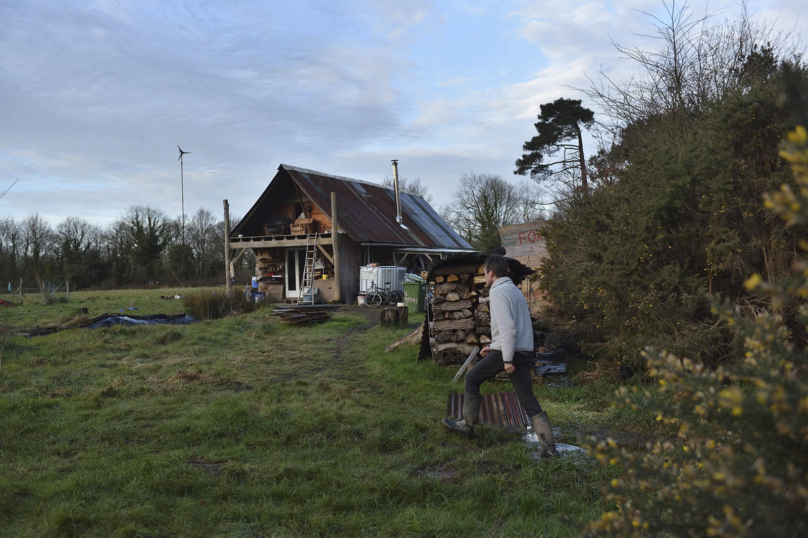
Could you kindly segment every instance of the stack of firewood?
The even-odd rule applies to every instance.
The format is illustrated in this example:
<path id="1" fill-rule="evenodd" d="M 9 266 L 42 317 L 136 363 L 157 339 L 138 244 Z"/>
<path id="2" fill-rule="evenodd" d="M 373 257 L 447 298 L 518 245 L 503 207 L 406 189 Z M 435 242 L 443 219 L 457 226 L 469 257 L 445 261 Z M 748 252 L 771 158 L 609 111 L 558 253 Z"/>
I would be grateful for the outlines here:
<path id="1" fill-rule="evenodd" d="M 440 364 L 463 363 L 476 346 L 482 347 L 491 342 L 490 313 L 488 298 L 488 293 L 483 274 L 483 265 L 473 266 L 443 267 L 434 271 L 433 280 L 429 282 L 433 287 L 433 297 L 430 320 L 430 345 L 436 362 Z"/>

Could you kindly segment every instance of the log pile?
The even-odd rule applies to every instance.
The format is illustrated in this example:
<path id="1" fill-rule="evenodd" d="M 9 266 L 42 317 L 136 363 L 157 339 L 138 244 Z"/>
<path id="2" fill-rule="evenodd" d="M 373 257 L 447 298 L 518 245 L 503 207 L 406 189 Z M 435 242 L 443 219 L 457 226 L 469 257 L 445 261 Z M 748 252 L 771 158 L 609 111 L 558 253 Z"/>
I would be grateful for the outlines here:
<path id="1" fill-rule="evenodd" d="M 491 342 L 490 315 L 488 293 L 483 274 L 483 265 L 469 265 L 467 266 L 444 267 L 434 271 L 433 279 L 430 283 L 433 287 L 433 298 L 430 317 L 430 345 L 437 364 L 462 364 L 475 347 L 483 347 Z"/>

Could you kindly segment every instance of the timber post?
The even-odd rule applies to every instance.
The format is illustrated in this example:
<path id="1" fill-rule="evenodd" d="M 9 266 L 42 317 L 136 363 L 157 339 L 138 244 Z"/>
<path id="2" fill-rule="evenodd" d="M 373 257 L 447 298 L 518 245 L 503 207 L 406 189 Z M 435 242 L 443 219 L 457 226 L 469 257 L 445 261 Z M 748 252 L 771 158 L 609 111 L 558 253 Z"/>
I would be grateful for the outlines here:
<path id="1" fill-rule="evenodd" d="M 224 252 L 226 283 L 226 290 L 228 295 L 232 295 L 233 291 L 232 274 L 232 269 L 230 259 L 230 252 L 231 248 L 230 241 L 230 227 L 229 204 L 227 199 L 223 199 L 224 215 Z"/>
<path id="2" fill-rule="evenodd" d="M 69 284 L 69 280 L 68 280 L 64 283 L 66 283 L 66 287 L 67 299 L 69 301 L 70 288 Z"/>
<path id="3" fill-rule="evenodd" d="M 333 259 L 335 282 L 335 302 L 341 302 L 342 300 L 340 260 L 338 235 L 337 200 L 337 193 L 333 191 L 331 193 L 331 216 L 332 224 L 331 229 L 332 241 Z"/>

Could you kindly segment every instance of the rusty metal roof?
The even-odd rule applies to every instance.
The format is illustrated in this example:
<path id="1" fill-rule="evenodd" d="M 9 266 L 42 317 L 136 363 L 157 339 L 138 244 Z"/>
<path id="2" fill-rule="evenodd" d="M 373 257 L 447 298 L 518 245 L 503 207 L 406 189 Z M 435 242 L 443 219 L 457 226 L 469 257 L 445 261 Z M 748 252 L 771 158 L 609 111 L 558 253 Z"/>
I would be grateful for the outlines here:
<path id="1" fill-rule="evenodd" d="M 483 395 L 478 419 L 478 423 L 492 425 L 514 429 L 526 428 L 529 424 L 529 418 L 517 398 L 516 394 L 512 392 L 501 392 L 503 393 L 487 394 Z M 454 417 L 458 420 L 463 420 L 463 409 L 464 394 L 450 394 L 447 406 L 447 415 Z"/>
<path id="2" fill-rule="evenodd" d="M 404 229 L 395 222 L 396 209 L 394 189 L 381 185 L 323 173 L 282 164 L 269 186 L 232 233 L 236 235 L 243 230 L 258 229 L 262 223 L 254 222 L 264 211 L 256 210 L 263 204 L 272 202 L 269 195 L 273 185 L 287 177 L 291 178 L 319 209 L 327 215 L 331 215 L 331 192 L 337 192 L 339 227 L 354 240 L 361 243 L 390 243 L 411 246 L 422 246 L 458 249 L 472 249 L 470 245 L 451 228 L 421 196 L 405 191 L 400 193 Z"/>

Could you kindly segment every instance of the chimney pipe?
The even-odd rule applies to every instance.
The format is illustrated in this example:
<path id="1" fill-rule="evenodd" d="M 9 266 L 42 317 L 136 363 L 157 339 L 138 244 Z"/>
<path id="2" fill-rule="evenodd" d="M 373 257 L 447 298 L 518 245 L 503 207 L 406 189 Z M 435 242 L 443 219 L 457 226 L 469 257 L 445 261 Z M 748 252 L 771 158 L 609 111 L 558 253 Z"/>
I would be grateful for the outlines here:
<path id="1" fill-rule="evenodd" d="M 399 225 L 403 225 L 403 218 L 401 212 L 400 194 L 399 187 L 398 165 L 398 161 L 399 160 L 395 159 L 391 161 L 393 165 L 394 173 L 394 184 L 396 207 L 396 220 Z"/>

